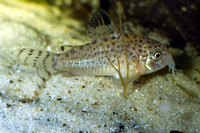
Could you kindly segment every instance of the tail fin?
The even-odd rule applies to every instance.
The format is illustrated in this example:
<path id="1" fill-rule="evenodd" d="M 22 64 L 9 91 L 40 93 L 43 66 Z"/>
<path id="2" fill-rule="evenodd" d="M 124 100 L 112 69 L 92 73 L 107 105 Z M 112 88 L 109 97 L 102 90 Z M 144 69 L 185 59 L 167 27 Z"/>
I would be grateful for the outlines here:
<path id="1" fill-rule="evenodd" d="M 32 49 L 22 48 L 24 49 L 17 49 L 10 54 L 16 57 L 17 57 L 18 61 L 22 63 L 36 68 L 36 72 L 39 77 L 37 80 L 38 87 L 41 88 L 42 88 L 44 83 L 53 73 L 57 72 L 53 67 L 55 63 L 54 58 L 54 53 Z"/>

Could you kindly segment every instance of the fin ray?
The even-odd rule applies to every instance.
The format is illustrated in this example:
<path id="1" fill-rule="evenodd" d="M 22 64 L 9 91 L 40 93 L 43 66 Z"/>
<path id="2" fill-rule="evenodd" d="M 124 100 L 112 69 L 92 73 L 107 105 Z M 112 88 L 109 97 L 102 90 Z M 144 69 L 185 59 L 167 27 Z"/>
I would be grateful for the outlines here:
<path id="1" fill-rule="evenodd" d="M 88 35 L 87 33 L 88 38 L 92 38 L 90 39 L 95 40 L 97 39 L 103 35 L 103 37 L 107 36 L 107 32 L 108 34 L 112 34 L 116 32 L 116 30 L 111 21 L 110 18 L 106 12 L 102 9 L 98 9 L 94 14 L 91 19 L 88 25 Z M 99 28 L 100 29 L 102 33 L 100 34 Z M 103 18 L 103 23 L 102 21 Z"/>
<path id="2" fill-rule="evenodd" d="M 16 57 L 17 57 L 17 60 L 22 63 L 34 67 L 39 78 L 37 79 L 37 83 L 39 87 L 39 88 L 43 87 L 44 82 L 54 73 L 58 71 L 54 69 L 54 63 L 55 65 L 54 56 L 56 54 L 48 52 L 39 50 L 23 48 L 24 49 L 20 49 L 14 50 L 11 54 Z"/>

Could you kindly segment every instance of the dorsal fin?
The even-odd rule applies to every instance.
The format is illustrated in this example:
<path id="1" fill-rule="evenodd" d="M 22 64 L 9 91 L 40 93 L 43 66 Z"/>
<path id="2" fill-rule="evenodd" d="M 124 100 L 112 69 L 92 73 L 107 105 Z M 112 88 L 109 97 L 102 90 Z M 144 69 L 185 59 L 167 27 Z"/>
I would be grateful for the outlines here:
<path id="1" fill-rule="evenodd" d="M 102 9 L 98 9 L 93 15 L 88 25 L 88 37 L 93 40 L 95 40 L 101 37 L 101 36 L 104 37 L 108 35 L 108 34 L 112 34 L 116 32 L 116 30 L 113 25 L 110 19 L 110 18 L 106 12 Z M 102 20 L 103 18 L 103 22 Z"/>
<path id="2" fill-rule="evenodd" d="M 60 49 L 63 53 L 64 52 L 67 50 L 68 51 L 72 49 L 74 49 L 72 48 L 76 46 L 68 45 L 62 45 L 61 47 L 60 45 Z"/>

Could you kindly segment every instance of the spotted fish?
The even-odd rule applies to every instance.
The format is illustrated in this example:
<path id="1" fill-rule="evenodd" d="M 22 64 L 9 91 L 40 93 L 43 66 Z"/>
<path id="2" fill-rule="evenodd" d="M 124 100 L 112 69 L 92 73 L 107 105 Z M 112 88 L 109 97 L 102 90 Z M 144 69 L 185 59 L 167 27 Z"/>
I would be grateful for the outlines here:
<path id="1" fill-rule="evenodd" d="M 60 54 L 37 50 L 24 48 L 13 51 L 12 55 L 17 57 L 21 63 L 27 64 L 36 68 L 36 71 L 39 77 L 38 83 L 39 87 L 42 87 L 45 81 L 53 74 L 60 71 L 64 71 L 71 76 L 111 76 L 116 78 L 120 78 L 119 73 L 113 68 L 119 68 L 122 79 L 127 79 L 127 72 L 128 74 L 128 82 L 133 81 L 142 75 L 151 73 L 159 70 L 163 68 L 168 65 L 170 69 L 175 70 L 175 65 L 173 59 L 166 46 L 152 39 L 131 33 L 126 33 L 118 32 L 111 22 L 109 17 L 105 11 L 101 9 L 96 11 L 91 20 L 88 27 L 89 31 L 88 36 L 94 40 L 90 43 L 79 46 L 60 46 L 64 52 Z M 68 47 L 70 50 L 65 51 L 65 47 Z"/>

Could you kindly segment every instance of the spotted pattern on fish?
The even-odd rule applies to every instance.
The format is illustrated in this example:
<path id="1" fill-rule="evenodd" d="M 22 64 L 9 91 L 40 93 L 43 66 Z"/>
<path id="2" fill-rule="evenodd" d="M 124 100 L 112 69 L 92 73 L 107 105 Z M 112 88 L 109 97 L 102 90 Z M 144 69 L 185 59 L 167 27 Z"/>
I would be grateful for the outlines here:
<path id="1" fill-rule="evenodd" d="M 101 39 L 96 40 L 93 42 L 80 46 L 75 46 L 73 49 L 62 54 L 57 54 L 54 59 L 55 59 L 56 65 L 53 67 L 57 70 L 68 71 L 73 75 L 92 75 L 113 76 L 117 76 L 116 72 L 111 66 L 106 58 L 105 53 L 107 52 L 110 59 L 115 66 L 119 65 L 118 64 L 113 46 L 113 44 L 115 48 L 119 57 L 120 63 L 121 66 L 125 66 L 125 55 L 121 36 L 120 34 L 110 35 L 110 41 L 108 37 Z M 174 62 L 173 61 L 165 45 L 160 44 L 160 43 L 149 38 L 144 37 L 133 34 L 124 34 L 125 42 L 126 47 L 128 52 L 128 60 L 132 66 L 131 67 L 130 71 L 138 71 L 138 74 L 134 73 L 129 75 L 133 77 L 129 79 L 134 79 L 144 74 L 150 73 L 162 68 L 170 62 Z M 162 52 L 163 59 L 163 63 L 161 65 L 161 60 L 158 66 L 158 61 L 153 60 L 152 55 L 153 57 L 154 51 Z M 124 77 L 126 72 L 126 68 L 122 68 L 121 70 Z M 137 70 L 136 67 L 140 69 L 141 70 Z"/>

